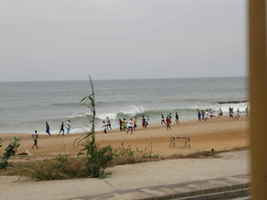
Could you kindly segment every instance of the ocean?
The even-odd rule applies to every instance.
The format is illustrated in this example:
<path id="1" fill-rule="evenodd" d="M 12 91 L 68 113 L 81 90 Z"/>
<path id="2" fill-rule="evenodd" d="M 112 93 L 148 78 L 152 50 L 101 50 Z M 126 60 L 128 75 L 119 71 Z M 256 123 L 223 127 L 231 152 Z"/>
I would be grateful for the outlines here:
<path id="1" fill-rule="evenodd" d="M 243 113 L 248 103 L 242 101 L 247 100 L 247 78 L 237 77 L 230 78 L 205 78 L 183 79 L 152 79 L 130 80 L 98 80 L 94 81 L 96 97 L 97 129 L 100 130 L 102 125 L 102 120 L 107 117 L 111 118 L 113 127 L 118 127 L 118 118 L 123 117 L 128 118 L 136 116 L 140 119 L 142 115 L 149 117 L 149 121 L 154 124 L 160 124 L 160 113 L 178 112 L 181 120 L 192 120 L 197 118 L 196 109 L 211 109 L 217 112 L 221 107 L 224 112 L 228 111 L 229 106 L 232 106 L 235 111 L 238 107 Z M 0 87 L 0 133 L 31 133 L 36 130 L 42 134 L 45 129 L 45 121 L 49 122 L 53 133 L 58 133 L 61 121 L 71 120 L 72 133 L 81 132 L 88 130 L 88 117 L 90 114 L 86 106 L 80 104 L 80 100 L 89 93 L 89 85 L 88 81 L 52 81 L 48 82 L 1 82 Z"/>

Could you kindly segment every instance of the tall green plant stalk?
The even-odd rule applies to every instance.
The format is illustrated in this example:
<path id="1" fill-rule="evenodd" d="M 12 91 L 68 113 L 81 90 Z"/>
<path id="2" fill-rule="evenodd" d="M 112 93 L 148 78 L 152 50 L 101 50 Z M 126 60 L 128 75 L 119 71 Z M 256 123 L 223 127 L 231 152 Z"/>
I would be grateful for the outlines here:
<path id="1" fill-rule="evenodd" d="M 83 140 L 91 136 L 93 143 L 95 143 L 95 124 L 96 112 L 95 93 L 93 81 L 90 75 L 89 76 L 89 95 L 83 98 L 82 99 L 80 102 L 82 104 L 86 104 L 88 107 L 89 111 L 91 115 L 91 119 L 89 114 L 89 126 L 91 126 L 91 130 L 87 133 L 85 137 L 82 138 L 82 140 Z"/>
<path id="2" fill-rule="evenodd" d="M 85 143 L 83 144 L 84 148 L 83 150 L 86 151 L 86 156 L 87 162 L 86 167 L 88 171 L 88 175 L 92 177 L 101 177 L 105 176 L 105 169 L 108 165 L 109 162 L 113 159 L 113 155 L 111 146 L 109 146 L 101 148 L 97 147 L 95 137 L 95 127 L 96 109 L 94 85 L 91 76 L 89 76 L 89 95 L 83 98 L 82 99 L 80 103 L 82 104 L 86 104 L 87 105 L 89 110 L 92 115 L 91 119 L 89 114 L 89 127 L 91 124 L 91 131 L 90 131 L 79 141 L 83 141 L 86 139 Z"/>

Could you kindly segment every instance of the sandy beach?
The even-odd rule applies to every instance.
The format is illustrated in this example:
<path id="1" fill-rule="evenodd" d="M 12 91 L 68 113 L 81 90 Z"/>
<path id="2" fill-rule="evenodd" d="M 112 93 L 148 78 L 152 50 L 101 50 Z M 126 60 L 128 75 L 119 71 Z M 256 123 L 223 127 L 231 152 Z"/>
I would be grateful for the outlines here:
<path id="1" fill-rule="evenodd" d="M 151 151 L 162 156 L 169 156 L 175 154 L 182 154 L 184 155 L 196 152 L 209 150 L 213 148 L 217 151 L 225 150 L 229 150 L 246 147 L 248 146 L 248 123 L 247 119 L 243 118 L 239 120 L 231 120 L 227 118 L 221 119 L 214 119 L 204 122 L 192 121 L 182 122 L 177 125 L 173 125 L 171 130 L 167 130 L 158 126 L 153 126 L 146 129 L 138 128 L 132 135 L 116 130 L 104 134 L 103 132 L 96 132 L 96 138 L 97 144 L 102 146 L 106 145 L 110 145 L 115 148 L 117 148 L 123 144 L 125 146 L 129 146 L 134 149 L 136 148 L 148 151 Z M 40 134 L 39 139 L 39 149 L 34 151 L 31 148 L 33 142 L 30 134 L 0 134 L 5 144 L 13 137 L 16 136 L 20 138 L 21 147 L 19 148 L 19 152 L 28 152 L 30 156 L 26 159 L 31 159 L 52 157 L 61 154 L 65 154 L 76 155 L 82 147 L 74 144 L 75 139 L 79 138 L 83 134 L 76 134 L 61 136 L 54 135 L 50 137 L 44 134 Z M 170 136 L 190 136 L 191 140 L 191 148 L 184 146 L 184 140 L 178 140 L 175 147 L 169 147 L 169 140 Z"/>
<path id="2" fill-rule="evenodd" d="M 155 195 L 168 195 L 172 193 L 187 192 L 189 187 L 193 190 L 202 190 L 205 183 L 208 188 L 247 183 L 249 178 L 248 151 L 236 151 L 219 154 L 219 157 L 211 157 L 203 159 L 197 159 L 193 158 L 164 160 L 157 162 L 149 162 L 134 164 L 121 165 L 112 167 L 107 170 L 113 174 L 109 178 L 101 179 L 88 178 L 57 181 L 44 181 L 38 182 L 25 178 L 9 176 L 0 176 L 0 191 L 0 199 L 52 199 L 64 200 L 75 199 L 139 199 L 145 195 L 150 196 L 152 200 Z M 175 154 L 181 154 L 185 155 L 210 149 L 230 151 L 238 148 L 248 147 L 248 123 L 247 119 L 236 120 L 222 119 L 215 119 L 204 122 L 192 121 L 181 123 L 172 127 L 172 130 L 168 131 L 164 128 L 154 126 L 146 129 L 139 129 L 132 135 L 128 135 L 124 132 L 115 131 L 105 134 L 99 131 L 96 135 L 96 140 L 99 145 L 111 145 L 115 148 L 122 144 L 129 145 L 133 148 L 147 149 L 166 157 Z M 33 153 L 31 149 L 32 141 L 31 135 L 27 134 L 20 135 L 12 134 L 3 134 L 2 137 L 7 142 L 12 136 L 20 136 L 22 145 L 19 152 L 27 151 L 32 154 L 26 158 L 15 157 L 15 161 L 20 161 L 49 158 L 61 154 L 76 154 L 80 149 L 72 143 L 82 135 L 52 136 L 41 135 L 39 143 L 41 148 Z M 183 142 L 177 142 L 176 148 L 169 148 L 169 136 L 191 136 L 191 148 L 184 147 Z M 173 188 L 177 184 L 177 189 Z"/>

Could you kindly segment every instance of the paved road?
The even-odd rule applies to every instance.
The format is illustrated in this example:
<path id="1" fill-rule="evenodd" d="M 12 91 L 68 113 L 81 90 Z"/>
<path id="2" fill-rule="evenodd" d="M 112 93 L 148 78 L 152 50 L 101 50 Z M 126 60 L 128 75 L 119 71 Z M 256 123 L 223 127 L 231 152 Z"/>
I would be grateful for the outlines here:
<path id="1" fill-rule="evenodd" d="M 11 200 L 15 199 L 26 200 L 53 200 L 80 199 L 117 199 L 121 200 L 126 199 L 137 199 L 147 195 L 166 195 L 173 191 L 182 192 L 203 189 L 203 187 L 228 185 L 244 183 L 249 181 L 247 176 L 248 172 L 247 151 L 224 153 L 221 158 L 197 159 L 190 159 L 168 160 L 157 162 L 139 163 L 141 164 L 117 166 L 111 169 L 112 175 L 110 178 L 102 179 L 82 179 L 59 181 L 34 182 L 32 181 L 18 180 L 14 177 L 0 177 L 0 200 Z"/>

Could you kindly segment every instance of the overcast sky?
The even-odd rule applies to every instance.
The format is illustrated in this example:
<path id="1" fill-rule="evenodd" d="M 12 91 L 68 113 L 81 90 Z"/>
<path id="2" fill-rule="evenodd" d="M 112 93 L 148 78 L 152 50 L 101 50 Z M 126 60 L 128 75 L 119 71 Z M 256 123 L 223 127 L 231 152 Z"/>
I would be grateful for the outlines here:
<path id="1" fill-rule="evenodd" d="M 88 72 L 96 79 L 147 78 L 182 77 L 225 76 L 244 76 L 246 72 L 246 0 L 241 0 L 0 0 L 0 81 L 51 80 L 75 80 L 86 79 Z"/>

